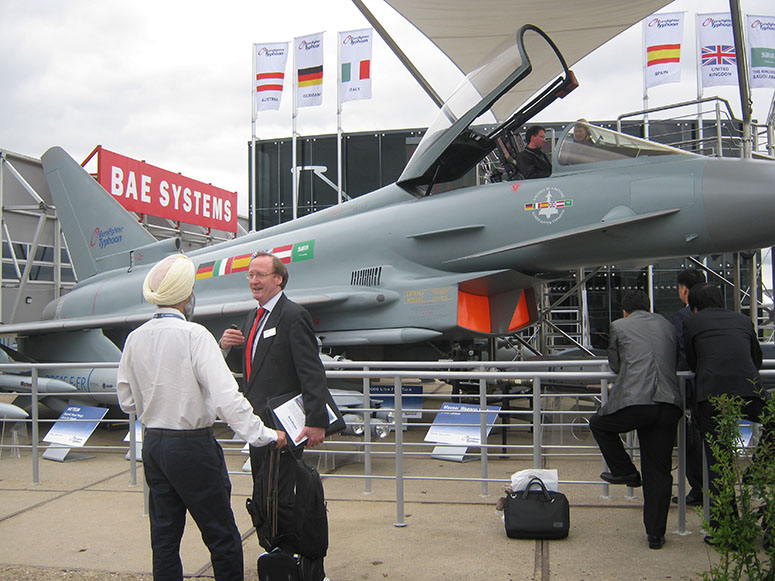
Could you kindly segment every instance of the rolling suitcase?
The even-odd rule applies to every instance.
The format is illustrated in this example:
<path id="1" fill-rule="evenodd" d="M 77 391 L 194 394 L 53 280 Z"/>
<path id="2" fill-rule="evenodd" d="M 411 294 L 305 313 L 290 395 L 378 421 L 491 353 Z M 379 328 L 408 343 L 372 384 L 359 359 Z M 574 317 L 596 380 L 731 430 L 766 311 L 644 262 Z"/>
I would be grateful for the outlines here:
<path id="1" fill-rule="evenodd" d="M 322 482 L 316 470 L 300 459 L 295 459 L 294 484 L 294 532 L 278 535 L 278 524 L 280 451 L 272 449 L 270 453 L 267 468 L 261 476 L 264 482 L 260 488 L 266 493 L 263 499 L 247 500 L 247 508 L 254 521 L 261 546 L 267 551 L 259 556 L 257 566 L 260 581 L 321 581 L 325 576 L 322 567 L 322 558 L 326 555 L 328 544 L 328 524 Z"/>

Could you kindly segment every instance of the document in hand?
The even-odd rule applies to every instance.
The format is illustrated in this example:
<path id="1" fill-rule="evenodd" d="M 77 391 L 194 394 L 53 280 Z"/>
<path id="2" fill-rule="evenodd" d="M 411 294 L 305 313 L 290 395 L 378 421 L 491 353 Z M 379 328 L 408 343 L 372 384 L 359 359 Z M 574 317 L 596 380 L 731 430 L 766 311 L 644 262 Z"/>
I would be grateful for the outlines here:
<path id="1" fill-rule="evenodd" d="M 302 394 L 285 394 L 269 400 L 269 405 L 279 424 L 278 428 L 286 432 L 290 444 L 298 445 L 306 441 L 306 437 L 300 441 L 296 441 L 305 426 L 305 414 Z M 345 427 L 345 422 L 329 391 L 327 396 L 326 407 L 330 423 L 326 429 L 326 436 L 341 432 Z"/>

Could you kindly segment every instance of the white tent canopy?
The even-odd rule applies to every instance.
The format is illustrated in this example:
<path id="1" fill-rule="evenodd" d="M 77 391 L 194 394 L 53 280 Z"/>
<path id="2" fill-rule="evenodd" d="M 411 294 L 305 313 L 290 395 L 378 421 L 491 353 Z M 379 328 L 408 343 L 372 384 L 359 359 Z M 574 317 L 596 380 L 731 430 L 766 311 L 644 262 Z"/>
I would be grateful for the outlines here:
<path id="1" fill-rule="evenodd" d="M 579 0 L 572 2 L 565 0 L 447 0 L 384 0 L 432 41 L 466 74 L 478 66 L 499 46 L 513 36 L 519 27 L 525 24 L 533 24 L 544 30 L 555 43 L 571 67 L 585 56 L 631 26 L 668 4 L 670 0 Z M 535 70 L 530 80 L 532 90 L 537 91 L 551 79 L 551 73 L 543 74 Z M 365 4 L 371 4 L 376 0 L 370 0 Z"/>

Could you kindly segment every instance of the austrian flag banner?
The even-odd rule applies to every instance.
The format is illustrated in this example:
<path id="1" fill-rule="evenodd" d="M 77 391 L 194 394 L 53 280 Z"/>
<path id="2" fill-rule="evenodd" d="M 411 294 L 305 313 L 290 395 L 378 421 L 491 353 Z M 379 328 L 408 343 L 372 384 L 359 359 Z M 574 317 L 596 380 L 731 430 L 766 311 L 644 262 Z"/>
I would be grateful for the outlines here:
<path id="1" fill-rule="evenodd" d="M 747 20 L 747 34 L 749 49 L 751 57 L 750 67 L 752 88 L 775 88 L 775 16 L 760 16 L 748 15 Z"/>
<path id="2" fill-rule="evenodd" d="M 371 64 L 373 28 L 344 32 L 340 32 L 340 60 L 341 82 L 341 102 L 371 98 Z"/>
<path id="3" fill-rule="evenodd" d="M 669 83 L 678 83 L 681 79 L 681 46 L 682 42 L 684 13 L 679 12 L 652 15 L 643 21 L 645 49 L 646 88 Z"/>
<path id="4" fill-rule="evenodd" d="M 698 14 L 698 35 L 700 50 L 699 60 L 701 71 L 702 87 L 729 85 L 738 85 L 737 66 L 732 21 L 729 13 L 712 13 L 710 14 Z"/>
<path id="5" fill-rule="evenodd" d="M 218 188 L 116 153 L 100 147 L 98 167 L 98 182 L 126 209 L 130 211 L 234 233 L 237 233 L 237 194 Z"/>
<path id="6" fill-rule="evenodd" d="M 322 104 L 323 73 L 323 32 L 303 37 L 294 38 L 295 50 L 297 107 L 317 106 Z"/>
<path id="7" fill-rule="evenodd" d="M 288 51 L 288 42 L 282 43 L 254 44 L 254 55 L 255 69 L 254 74 L 255 86 L 254 99 L 256 112 L 268 110 L 276 110 L 280 109 Z"/>

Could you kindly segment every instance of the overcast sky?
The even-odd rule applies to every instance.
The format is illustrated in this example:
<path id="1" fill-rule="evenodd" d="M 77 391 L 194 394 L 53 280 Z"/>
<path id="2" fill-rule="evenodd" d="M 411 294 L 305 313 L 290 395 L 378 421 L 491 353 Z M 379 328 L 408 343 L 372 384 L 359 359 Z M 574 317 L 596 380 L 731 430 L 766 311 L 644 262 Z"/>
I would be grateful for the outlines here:
<path id="1" fill-rule="evenodd" d="M 246 213 L 248 185 L 247 143 L 251 137 L 252 43 L 288 41 L 294 37 L 325 30 L 327 71 L 336 60 L 335 33 L 369 26 L 349 0 L 297 0 L 278 2 L 231 0 L 227 2 L 122 0 L 1 0 L 0 5 L 0 148 L 38 158 L 51 146 L 60 145 L 80 162 L 98 145 L 240 194 L 240 213 Z M 643 108 L 641 29 L 639 23 L 573 67 L 581 84 L 577 91 L 542 114 L 541 120 L 608 119 Z M 342 128 L 346 132 L 427 126 L 433 119 L 435 107 L 378 37 L 373 54 L 373 100 L 345 103 Z M 432 45 L 385 8 L 377 13 L 443 98 L 461 78 Z M 299 109 L 298 131 L 303 135 L 336 133 L 335 74 L 326 75 L 323 106 Z M 650 89 L 650 106 L 692 99 L 698 94 L 691 61 L 684 63 L 683 83 Z M 257 132 L 259 138 L 290 136 L 290 100 L 286 91 L 282 110 L 261 115 Z M 684 42 L 694 47 L 693 17 L 696 12 L 728 11 L 730 5 L 723 0 L 692 1 L 678 0 L 661 11 L 687 10 L 691 18 L 685 25 Z M 754 89 L 754 116 L 764 120 L 774 93 L 771 89 Z M 743 13 L 773 14 L 772 0 L 741 0 Z M 737 88 L 728 87 L 711 91 L 730 101 L 737 116 L 740 111 Z"/>

